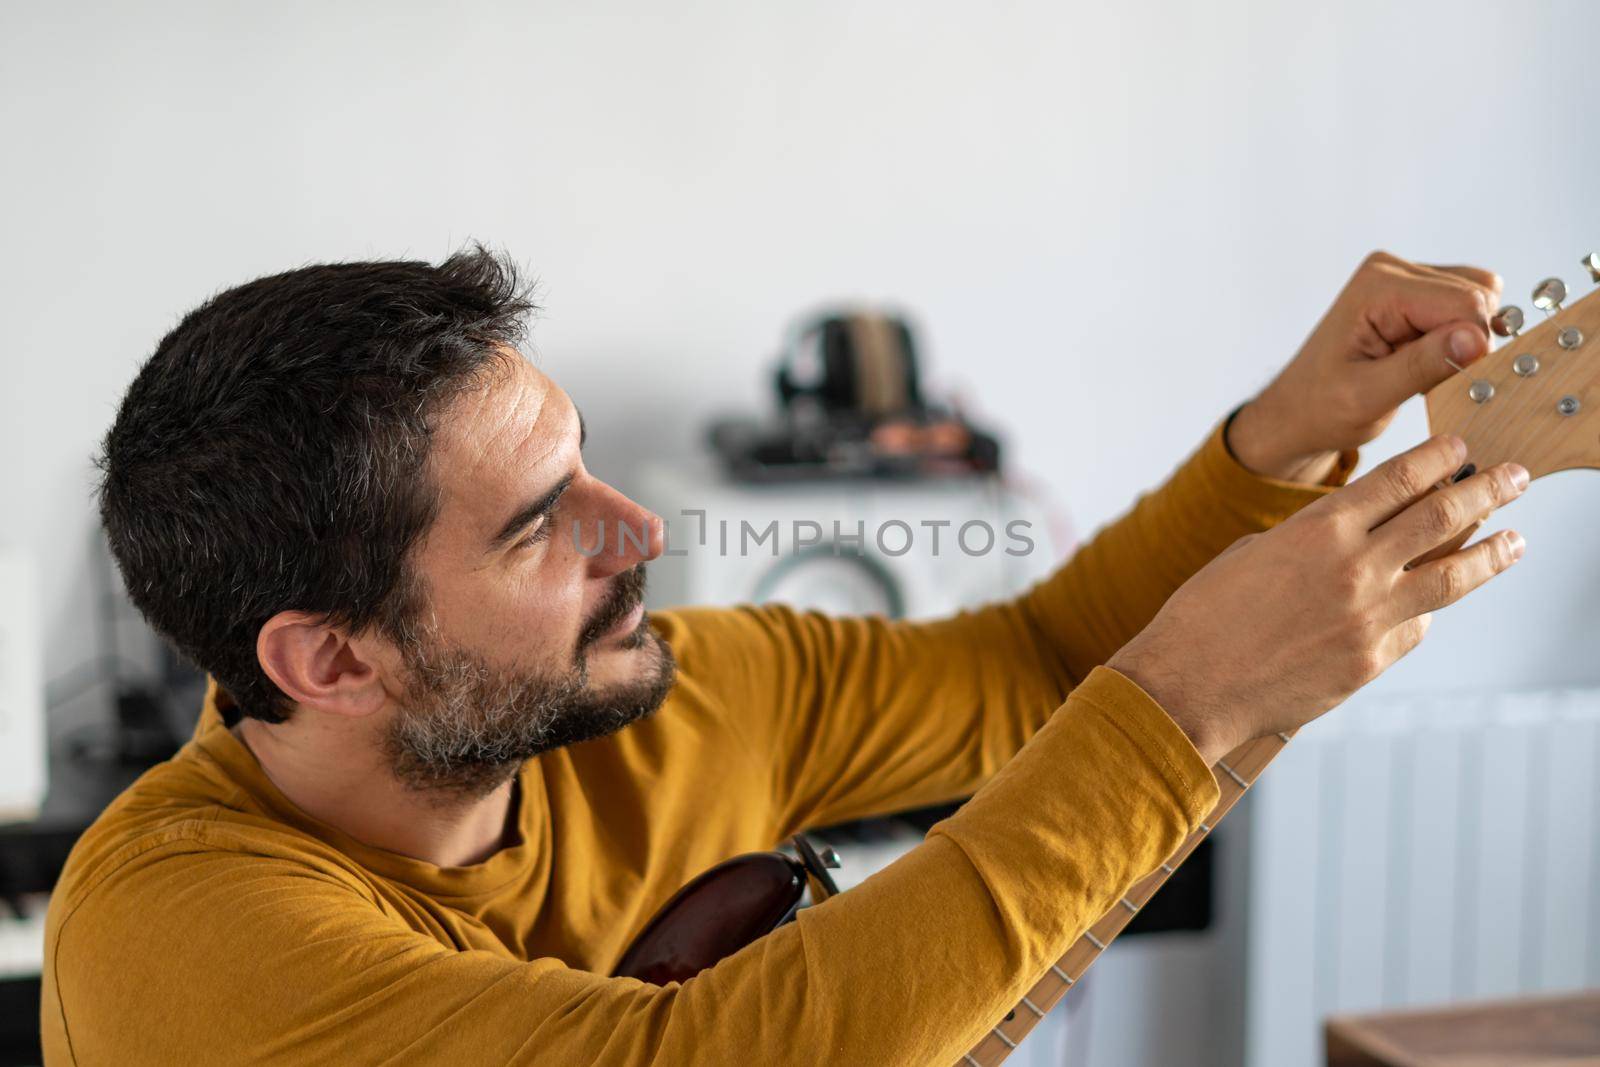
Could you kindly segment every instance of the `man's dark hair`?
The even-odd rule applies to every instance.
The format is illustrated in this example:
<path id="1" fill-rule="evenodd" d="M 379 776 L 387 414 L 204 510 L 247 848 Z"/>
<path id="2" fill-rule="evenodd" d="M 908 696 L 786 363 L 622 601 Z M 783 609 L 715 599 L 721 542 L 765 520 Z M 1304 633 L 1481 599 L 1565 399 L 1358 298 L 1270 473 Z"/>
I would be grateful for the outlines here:
<path id="1" fill-rule="evenodd" d="M 183 654 L 215 677 L 245 715 L 271 722 L 285 722 L 291 704 L 257 662 L 256 640 L 262 625 L 281 610 L 304 610 L 357 633 L 373 628 L 402 643 L 427 593 L 408 557 L 437 514 L 439 494 L 426 473 L 433 419 L 442 407 L 498 364 L 521 339 L 533 303 L 511 260 L 474 245 L 435 265 L 414 260 L 311 265 L 225 290 L 189 314 L 165 337 L 134 379 L 103 444 L 99 503 L 106 534 L 132 602 Z"/>

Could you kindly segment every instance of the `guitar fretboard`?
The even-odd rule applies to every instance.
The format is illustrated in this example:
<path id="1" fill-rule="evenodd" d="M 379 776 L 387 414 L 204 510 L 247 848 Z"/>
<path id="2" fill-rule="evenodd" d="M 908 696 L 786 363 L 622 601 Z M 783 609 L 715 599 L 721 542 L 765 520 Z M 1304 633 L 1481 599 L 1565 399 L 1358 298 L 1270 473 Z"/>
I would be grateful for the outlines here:
<path id="1" fill-rule="evenodd" d="M 1047 971 L 1005 1018 L 992 1027 L 982 1040 L 961 1058 L 955 1067 L 994 1067 L 1006 1058 L 1082 976 L 1175 871 L 1253 785 L 1267 765 L 1280 753 L 1292 735 L 1283 733 L 1249 742 L 1230 753 L 1214 767 L 1221 797 L 1209 815 L 1165 862 L 1130 888 L 1101 918 L 1091 925 Z"/>

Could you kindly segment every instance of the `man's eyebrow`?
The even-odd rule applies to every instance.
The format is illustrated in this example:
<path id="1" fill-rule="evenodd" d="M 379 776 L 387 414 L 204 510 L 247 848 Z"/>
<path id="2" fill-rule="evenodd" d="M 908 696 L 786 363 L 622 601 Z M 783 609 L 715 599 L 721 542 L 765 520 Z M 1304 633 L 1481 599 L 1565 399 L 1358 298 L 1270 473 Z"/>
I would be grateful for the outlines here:
<path id="1" fill-rule="evenodd" d="M 502 548 L 522 530 L 549 513 L 574 480 L 574 474 L 568 474 L 554 487 L 538 499 L 520 508 L 509 518 L 490 542 L 491 551 Z"/>

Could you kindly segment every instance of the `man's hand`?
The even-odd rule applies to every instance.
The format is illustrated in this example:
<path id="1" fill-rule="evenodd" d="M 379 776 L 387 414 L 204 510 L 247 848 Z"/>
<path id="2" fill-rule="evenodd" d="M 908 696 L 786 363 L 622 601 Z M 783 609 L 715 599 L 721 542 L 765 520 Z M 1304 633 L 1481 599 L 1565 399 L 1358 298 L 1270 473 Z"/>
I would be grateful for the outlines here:
<path id="1" fill-rule="evenodd" d="M 1388 424 L 1400 404 L 1455 374 L 1451 361 L 1463 368 L 1489 351 L 1488 322 L 1498 305 L 1502 282 L 1493 272 L 1466 266 L 1435 267 L 1411 263 L 1377 251 L 1362 263 L 1295 357 L 1257 398 L 1240 410 L 1228 428 L 1227 443 L 1241 463 L 1256 473 L 1289 481 L 1320 482 L 1331 472 L 1341 451 L 1357 448 L 1375 438 Z"/>
<path id="2" fill-rule="evenodd" d="M 1179 723 L 1209 764 L 1248 739 L 1297 728 L 1337 705 L 1417 645 L 1429 626 L 1429 612 L 1456 601 L 1514 563 L 1523 554 L 1522 538 L 1509 530 L 1407 570 L 1408 564 L 1450 540 L 1487 513 L 1519 496 L 1529 482 L 1526 469 L 1504 463 L 1436 492 L 1430 489 L 1463 465 L 1466 446 L 1456 437 L 1436 437 L 1388 462 L 1346 488 L 1323 498 L 1268 532 L 1242 539 L 1182 585 L 1147 627 L 1107 662 L 1146 690 Z"/>

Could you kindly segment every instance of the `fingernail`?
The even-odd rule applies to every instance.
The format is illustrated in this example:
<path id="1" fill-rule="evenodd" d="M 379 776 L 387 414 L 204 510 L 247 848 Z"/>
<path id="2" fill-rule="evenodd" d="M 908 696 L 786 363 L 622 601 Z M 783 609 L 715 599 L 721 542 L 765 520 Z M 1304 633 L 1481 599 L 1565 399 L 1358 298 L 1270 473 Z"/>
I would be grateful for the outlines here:
<path id="1" fill-rule="evenodd" d="M 1514 531 L 1508 531 L 1506 535 L 1510 551 L 1511 557 L 1513 561 L 1520 560 L 1524 554 L 1525 548 L 1525 543 L 1521 535 Z"/>
<path id="2" fill-rule="evenodd" d="M 1465 461 L 1468 453 L 1467 446 L 1463 439 L 1458 436 L 1450 435 L 1448 439 L 1457 455 L 1459 460 Z"/>
<path id="3" fill-rule="evenodd" d="M 1519 493 L 1526 489 L 1530 481 L 1530 475 L 1526 468 L 1516 463 L 1510 463 L 1508 466 L 1512 481 Z"/>
<path id="4" fill-rule="evenodd" d="M 1481 357 L 1486 350 L 1477 332 L 1465 327 L 1454 330 L 1449 337 L 1449 346 L 1457 363 L 1465 365 Z"/>

